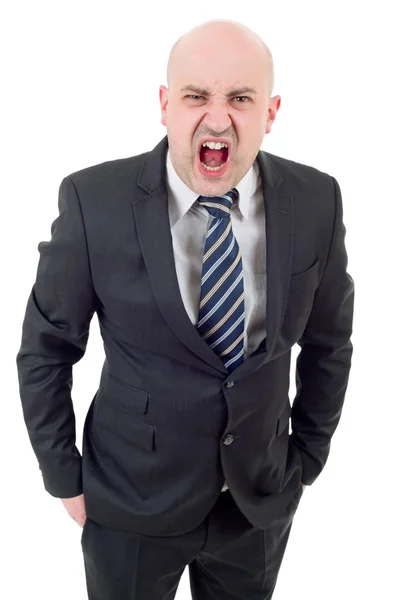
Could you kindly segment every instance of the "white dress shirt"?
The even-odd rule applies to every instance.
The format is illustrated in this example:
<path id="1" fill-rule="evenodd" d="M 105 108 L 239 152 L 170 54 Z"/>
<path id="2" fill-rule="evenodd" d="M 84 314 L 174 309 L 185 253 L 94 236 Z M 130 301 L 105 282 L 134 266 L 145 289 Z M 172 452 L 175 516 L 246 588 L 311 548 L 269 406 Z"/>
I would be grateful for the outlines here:
<path id="1" fill-rule="evenodd" d="M 244 278 L 245 315 L 244 342 L 244 358 L 255 351 L 265 336 L 266 276 L 266 259 L 265 214 L 263 196 L 258 164 L 256 160 L 239 183 L 235 186 L 239 193 L 238 201 L 233 204 L 231 212 L 232 228 L 241 252 Z M 197 202 L 198 195 L 185 185 L 177 174 L 172 164 L 169 150 L 167 150 L 167 175 L 168 207 L 176 272 L 184 306 L 193 325 L 197 325 L 201 288 L 202 260 L 206 233 L 212 217 L 203 205 Z M 223 490 L 228 489 L 225 482 Z"/>

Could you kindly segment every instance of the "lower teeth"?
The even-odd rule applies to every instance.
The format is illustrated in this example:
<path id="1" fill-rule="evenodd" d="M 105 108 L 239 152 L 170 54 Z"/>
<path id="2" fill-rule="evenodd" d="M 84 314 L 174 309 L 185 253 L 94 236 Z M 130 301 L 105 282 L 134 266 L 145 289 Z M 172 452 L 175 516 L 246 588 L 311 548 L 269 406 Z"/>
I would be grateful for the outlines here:
<path id="1" fill-rule="evenodd" d="M 202 166 L 206 168 L 208 170 L 213 171 L 217 171 L 221 169 L 226 163 L 224 163 L 217 167 L 208 167 L 205 163 L 201 162 Z"/>

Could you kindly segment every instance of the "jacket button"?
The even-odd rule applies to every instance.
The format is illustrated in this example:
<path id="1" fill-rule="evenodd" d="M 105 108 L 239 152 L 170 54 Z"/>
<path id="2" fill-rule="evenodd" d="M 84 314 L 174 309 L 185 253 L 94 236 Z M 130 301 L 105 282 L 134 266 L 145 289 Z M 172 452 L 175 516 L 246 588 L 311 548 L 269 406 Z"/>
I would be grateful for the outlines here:
<path id="1" fill-rule="evenodd" d="M 234 386 L 235 384 L 235 382 L 233 381 L 229 381 L 225 383 L 225 388 L 230 388 Z"/>
<path id="2" fill-rule="evenodd" d="M 234 436 L 231 434 L 227 434 L 223 440 L 223 444 L 226 445 L 230 445 L 234 440 Z"/>

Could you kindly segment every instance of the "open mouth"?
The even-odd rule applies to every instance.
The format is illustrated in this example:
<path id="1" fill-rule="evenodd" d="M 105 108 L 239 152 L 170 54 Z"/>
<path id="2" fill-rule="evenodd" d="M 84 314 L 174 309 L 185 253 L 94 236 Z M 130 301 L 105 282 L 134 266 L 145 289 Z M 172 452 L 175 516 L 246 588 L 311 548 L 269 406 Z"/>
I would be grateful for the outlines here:
<path id="1" fill-rule="evenodd" d="M 212 147 L 202 145 L 200 148 L 200 163 L 205 170 L 211 172 L 216 172 L 221 171 L 226 164 L 228 159 L 228 149 L 225 145 L 220 148 L 221 144 L 211 144 Z"/>

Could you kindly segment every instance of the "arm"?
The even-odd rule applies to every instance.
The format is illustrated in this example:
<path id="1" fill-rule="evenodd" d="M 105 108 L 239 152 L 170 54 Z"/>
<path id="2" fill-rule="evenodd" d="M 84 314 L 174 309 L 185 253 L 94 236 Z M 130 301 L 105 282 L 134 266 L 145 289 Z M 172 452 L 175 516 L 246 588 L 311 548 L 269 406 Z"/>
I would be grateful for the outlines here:
<path id="1" fill-rule="evenodd" d="M 313 483 L 322 470 L 327 460 L 330 448 L 330 441 L 339 421 L 346 391 L 351 363 L 352 347 L 351 341 L 354 295 L 354 281 L 346 271 L 347 259 L 345 244 L 345 227 L 342 220 L 343 212 L 340 188 L 336 180 L 332 176 L 335 199 L 335 218 L 330 248 L 321 281 L 315 295 L 313 307 L 306 327 L 299 344 L 301 348 L 296 365 L 296 379 L 297 391 L 292 408 L 292 440 L 301 451 L 303 467 L 302 482 L 308 485 Z"/>
<path id="2" fill-rule="evenodd" d="M 36 279 L 28 299 L 22 330 L 22 341 L 17 357 L 18 378 L 24 418 L 31 443 L 41 469 L 45 488 L 53 496 L 62 498 L 73 497 L 82 493 L 81 467 L 81 456 L 76 446 L 75 417 L 71 398 L 72 380 L 72 366 L 83 357 L 88 340 L 90 321 L 96 308 L 96 296 L 92 285 L 85 233 L 79 198 L 72 180 L 68 176 L 61 182 L 58 201 L 59 215 L 51 225 L 51 240 L 38 243 L 40 256 Z"/>

